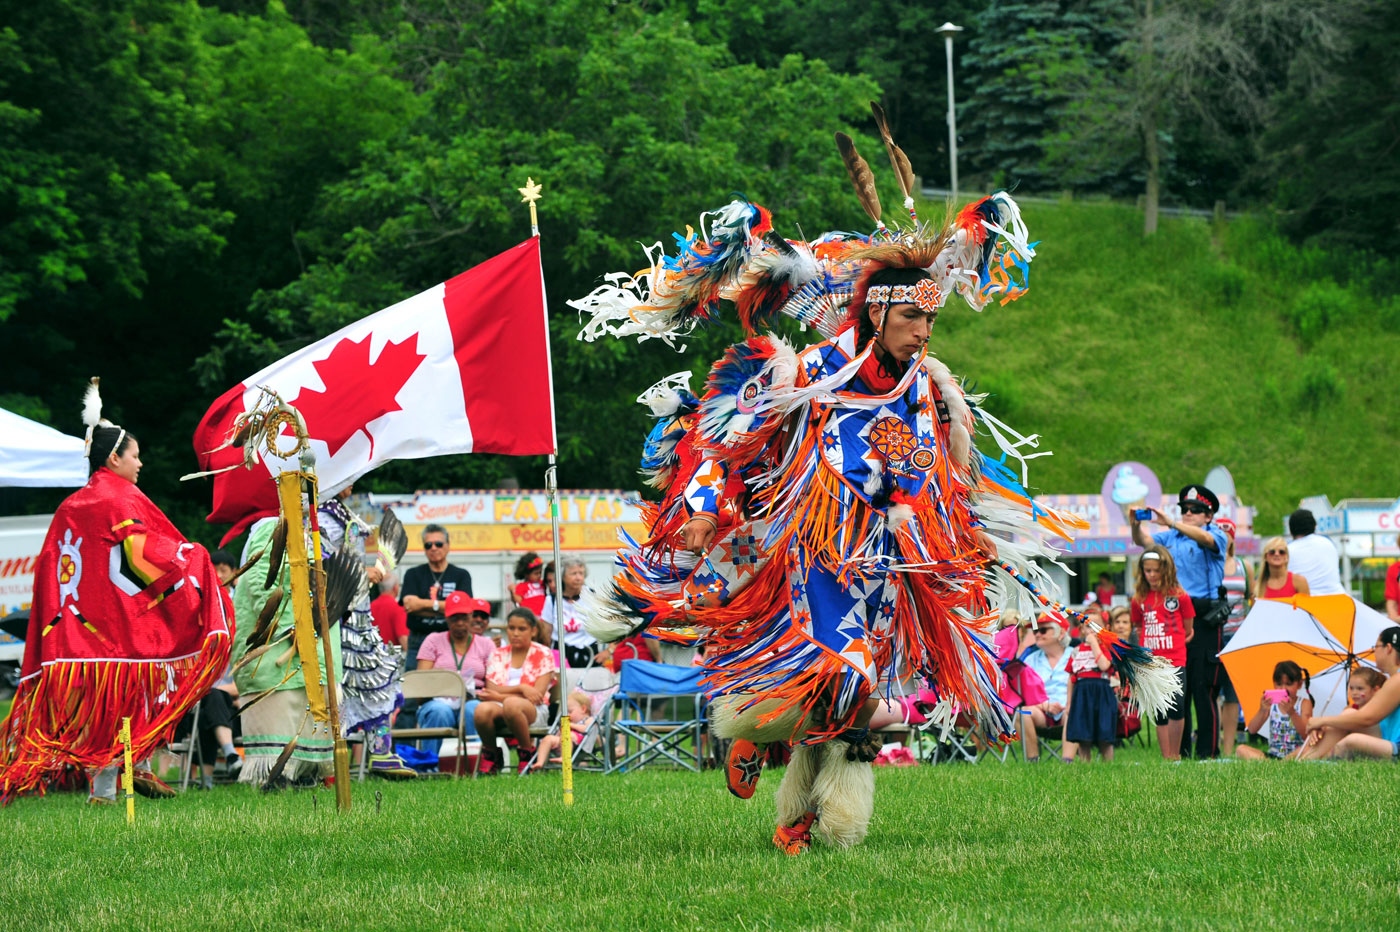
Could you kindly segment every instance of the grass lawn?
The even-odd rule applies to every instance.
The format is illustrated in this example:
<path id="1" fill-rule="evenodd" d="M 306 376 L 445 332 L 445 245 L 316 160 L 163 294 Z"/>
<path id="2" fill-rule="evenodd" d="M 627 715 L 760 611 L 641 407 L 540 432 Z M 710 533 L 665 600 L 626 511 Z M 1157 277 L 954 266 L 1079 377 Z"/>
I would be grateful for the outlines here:
<path id="1" fill-rule="evenodd" d="M 246 930 L 251 929 L 1047 929 L 1394 929 L 1400 921 L 1400 855 L 1396 827 L 1400 787 L 1393 764 L 1167 764 L 1139 749 L 1106 766 L 951 765 L 879 770 L 875 820 L 863 846 L 788 859 L 769 845 L 776 773 L 766 774 L 753 801 L 743 803 L 726 794 L 719 775 L 647 771 L 621 776 L 578 775 L 576 805 L 562 808 L 558 773 L 521 779 L 356 784 L 353 812 L 338 816 L 330 792 L 290 792 L 270 797 L 236 786 L 157 803 L 138 800 L 137 825 L 128 830 L 120 808 L 89 809 L 76 794 L 21 800 L 0 814 L 5 868 L 0 874 L 0 921 L 9 932 L 32 929 Z"/>

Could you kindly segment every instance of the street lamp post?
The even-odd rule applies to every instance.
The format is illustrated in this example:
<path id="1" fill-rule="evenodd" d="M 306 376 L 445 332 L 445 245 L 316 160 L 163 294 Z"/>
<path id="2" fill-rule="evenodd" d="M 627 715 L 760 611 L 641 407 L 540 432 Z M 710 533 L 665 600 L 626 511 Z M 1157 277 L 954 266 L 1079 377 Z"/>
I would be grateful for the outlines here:
<path id="1" fill-rule="evenodd" d="M 947 72 L 947 87 L 948 99 L 947 120 L 949 136 L 950 175 L 952 199 L 955 205 L 958 200 L 958 179 L 955 100 L 953 78 L 953 38 L 955 34 L 961 32 L 964 28 L 945 21 L 936 31 L 945 38 L 945 45 Z"/>

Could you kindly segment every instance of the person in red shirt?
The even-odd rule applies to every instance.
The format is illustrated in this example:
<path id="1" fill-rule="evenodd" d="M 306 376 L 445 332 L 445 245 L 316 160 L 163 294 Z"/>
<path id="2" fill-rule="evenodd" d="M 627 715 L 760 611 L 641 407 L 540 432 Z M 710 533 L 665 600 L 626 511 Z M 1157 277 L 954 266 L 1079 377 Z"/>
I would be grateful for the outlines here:
<path id="1" fill-rule="evenodd" d="M 397 646 L 406 651 L 408 642 L 407 613 L 398 602 L 399 585 L 396 577 L 390 574 L 380 583 L 380 594 L 371 602 L 370 609 L 372 617 L 384 642 L 391 646 Z"/>
<path id="2" fill-rule="evenodd" d="M 1112 761 L 1117 733 L 1118 704 L 1106 674 L 1112 667 L 1111 660 L 1101 647 L 1094 633 L 1085 626 L 1085 638 L 1071 653 L 1069 664 L 1070 681 L 1065 739 L 1077 745 L 1077 758 L 1088 763 L 1092 755 L 1092 746 L 1096 745 L 1102 761 Z"/>
<path id="3" fill-rule="evenodd" d="M 1112 606 L 1112 598 L 1116 593 L 1116 589 L 1108 572 L 1100 572 L 1098 582 L 1094 590 L 1096 598 L 1104 611 Z"/>
<path id="4" fill-rule="evenodd" d="M 1131 603 L 1131 616 L 1134 628 L 1138 629 L 1141 646 L 1168 660 L 1175 669 L 1181 688 L 1167 713 L 1156 721 L 1162 757 L 1178 761 L 1185 710 L 1184 694 L 1185 684 L 1186 645 L 1192 640 L 1195 613 L 1190 599 L 1178 583 L 1174 563 L 1165 547 L 1154 546 L 1146 549 L 1137 563 L 1135 593 Z M 1202 723 L 1200 727 L 1213 727 L 1213 723 Z"/>
<path id="5" fill-rule="evenodd" d="M 1400 624 L 1400 560 L 1390 564 L 1386 574 L 1384 593 L 1386 614 L 1393 623 Z M 1400 546 L 1400 536 L 1397 536 L 1396 544 Z"/>

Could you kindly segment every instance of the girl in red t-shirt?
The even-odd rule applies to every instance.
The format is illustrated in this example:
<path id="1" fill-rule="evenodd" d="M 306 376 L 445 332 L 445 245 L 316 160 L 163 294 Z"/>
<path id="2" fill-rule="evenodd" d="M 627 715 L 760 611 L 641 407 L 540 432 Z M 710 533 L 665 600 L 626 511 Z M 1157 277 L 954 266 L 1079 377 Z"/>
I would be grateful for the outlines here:
<path id="1" fill-rule="evenodd" d="M 1131 616 L 1134 627 L 1138 629 L 1140 645 L 1167 660 L 1175 669 L 1181 688 L 1167 713 L 1156 721 L 1161 754 L 1168 760 L 1179 760 L 1185 705 L 1184 701 L 1186 645 L 1193 637 L 1194 611 L 1190 598 L 1178 583 L 1174 562 L 1165 547 L 1153 546 L 1144 551 L 1137 565 L 1135 594 L 1131 602 Z"/>

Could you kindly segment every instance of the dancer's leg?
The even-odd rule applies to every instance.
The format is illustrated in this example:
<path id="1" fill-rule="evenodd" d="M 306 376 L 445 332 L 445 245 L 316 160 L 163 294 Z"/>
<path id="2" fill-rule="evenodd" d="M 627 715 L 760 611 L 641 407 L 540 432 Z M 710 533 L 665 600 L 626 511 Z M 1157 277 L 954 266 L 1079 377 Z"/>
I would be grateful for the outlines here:
<path id="1" fill-rule="evenodd" d="M 836 847 L 847 847 L 857 844 L 865 837 L 873 811 L 874 784 L 872 767 L 868 762 L 847 760 L 848 745 L 842 741 L 828 741 L 816 749 L 823 757 L 812 789 L 818 816 L 816 827 L 823 840 Z"/>

